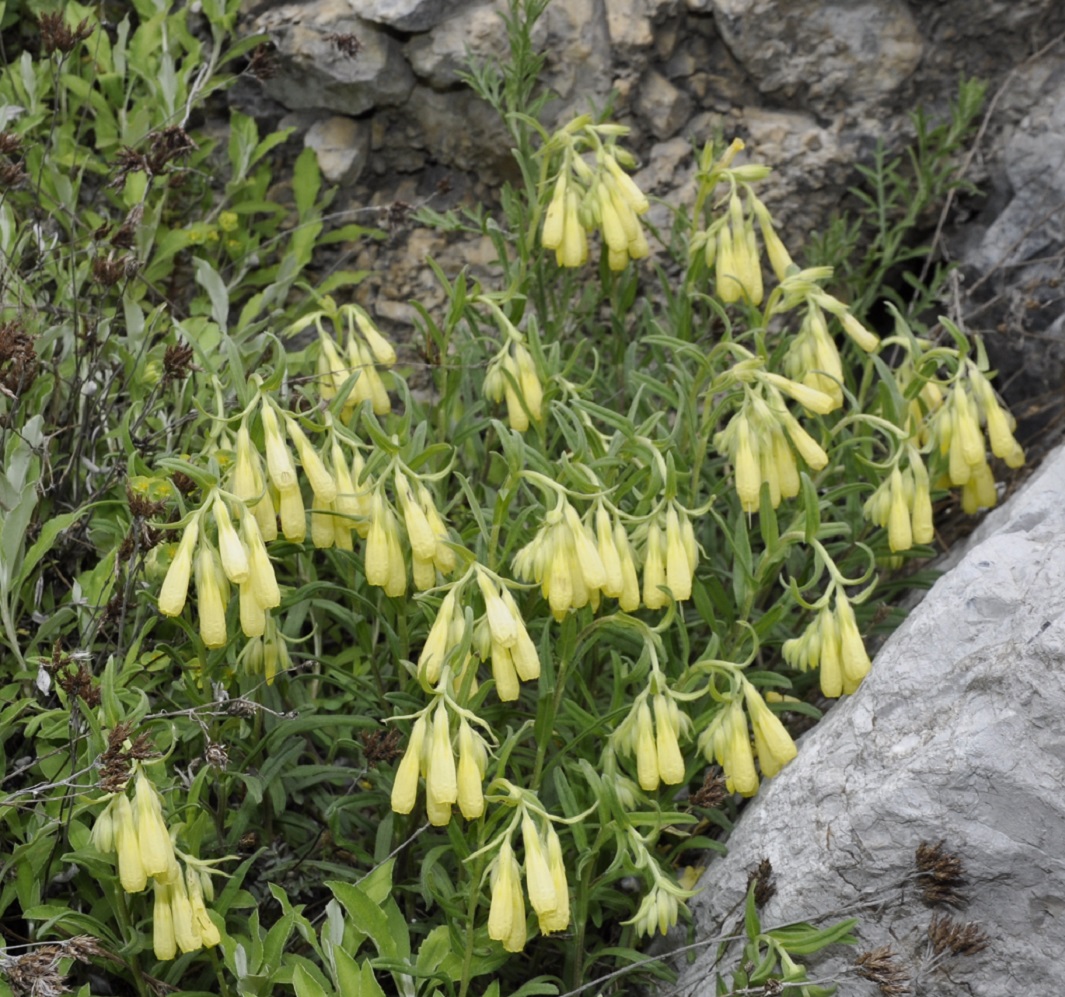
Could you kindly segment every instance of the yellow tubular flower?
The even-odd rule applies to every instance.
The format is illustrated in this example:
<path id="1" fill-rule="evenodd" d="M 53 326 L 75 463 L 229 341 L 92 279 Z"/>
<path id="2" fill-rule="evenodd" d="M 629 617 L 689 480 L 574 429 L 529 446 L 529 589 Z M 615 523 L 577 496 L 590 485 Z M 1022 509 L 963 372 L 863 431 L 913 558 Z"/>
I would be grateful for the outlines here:
<path id="1" fill-rule="evenodd" d="M 246 551 L 232 523 L 227 507 L 220 496 L 216 496 L 211 510 L 217 527 L 219 548 L 222 566 L 229 581 L 236 585 L 249 580 L 250 570 Z"/>
<path id="2" fill-rule="evenodd" d="M 520 373 L 515 359 L 508 350 L 502 361 L 501 367 L 504 374 L 502 378 L 502 387 L 508 411 L 508 423 L 512 429 L 518 432 L 525 432 L 529 427 L 529 414 L 523 404 L 515 385 L 519 383 Z"/>
<path id="3" fill-rule="evenodd" d="M 525 908 L 520 883 L 520 870 L 509 839 L 504 839 L 492 870 L 491 901 L 487 927 L 489 937 L 502 943 L 505 950 L 519 953 L 524 947 L 526 939 Z"/>
<path id="4" fill-rule="evenodd" d="M 744 284 L 750 305 L 757 306 L 761 304 L 764 296 L 764 288 L 761 265 L 754 228 L 753 220 L 748 218 L 744 226 L 743 232 L 745 244 L 744 265 Z"/>
<path id="5" fill-rule="evenodd" d="M 915 483 L 912 516 L 912 527 L 913 539 L 920 544 L 927 544 L 932 542 L 934 538 L 933 512 L 930 495 L 930 487 L 928 473 L 920 456 L 911 450 L 910 465 Z"/>
<path id="6" fill-rule="evenodd" d="M 282 532 L 285 538 L 293 542 L 302 542 L 306 536 L 306 519 L 304 503 L 299 483 L 280 489 L 280 515 Z"/>
<path id="7" fill-rule="evenodd" d="M 265 633 L 266 619 L 266 610 L 258 601 L 253 584 L 249 581 L 238 586 L 239 614 L 241 629 L 246 638 L 260 637 Z"/>
<path id="8" fill-rule="evenodd" d="M 520 622 L 510 610 L 501 597 L 495 583 L 484 571 L 477 570 L 477 581 L 485 602 L 487 620 L 493 643 L 497 643 L 506 648 L 511 648 L 517 643 Z"/>
<path id="9" fill-rule="evenodd" d="M 353 550 L 352 532 L 355 527 L 354 519 L 358 512 L 358 505 L 355 495 L 355 487 L 341 447 L 335 437 L 331 444 L 330 462 L 337 489 L 337 493 L 334 505 L 335 514 L 332 518 L 334 541 L 338 549 L 349 551 Z"/>
<path id="10" fill-rule="evenodd" d="M 848 311 L 844 310 L 839 316 L 841 323 L 846 334 L 865 352 L 873 352 L 878 347 L 880 340 L 876 335 L 867 329 Z"/>
<path id="11" fill-rule="evenodd" d="M 984 441 L 979 429 L 979 425 L 968 392 L 960 385 L 953 393 L 955 413 L 955 432 L 959 440 L 962 456 L 971 469 L 986 461 Z"/>
<path id="12" fill-rule="evenodd" d="M 998 496 L 993 476 L 988 464 L 985 461 L 971 468 L 971 478 L 962 489 L 962 510 L 970 515 L 982 508 L 992 508 L 997 504 Z"/>
<path id="13" fill-rule="evenodd" d="M 558 906 L 558 899 L 555 893 L 554 883 L 544 850 L 543 843 L 531 817 L 526 813 L 522 819 L 522 835 L 525 854 L 525 875 L 530 904 L 539 917 L 554 912 Z"/>
<path id="14" fill-rule="evenodd" d="M 190 866 L 186 870 L 186 883 L 192 914 L 193 924 L 200 936 L 202 945 L 208 949 L 218 945 L 221 941 L 220 932 L 210 917 L 205 904 L 202 880 L 198 872 Z"/>
<path id="15" fill-rule="evenodd" d="M 572 536 L 573 548 L 579 570 L 586 587 L 591 592 L 601 589 L 605 581 L 605 570 L 601 560 L 593 537 L 572 506 L 566 501 L 563 510 L 564 520 Z"/>
<path id="16" fill-rule="evenodd" d="M 174 616 L 181 614 L 185 604 L 192 568 L 192 560 L 199 533 L 198 521 L 194 518 L 184 529 L 177 551 L 164 579 L 159 595 L 158 608 L 163 615 Z"/>
<path id="17" fill-rule="evenodd" d="M 783 418 L 784 428 L 793 445 L 806 464 L 814 471 L 819 471 L 828 465 L 828 456 L 818 443 L 812 438 L 789 411 Z"/>
<path id="18" fill-rule="evenodd" d="M 279 492 L 299 486 L 295 465 L 279 426 L 276 414 L 271 406 L 264 401 L 261 407 L 261 412 L 266 450 L 267 471 L 272 482 Z"/>
<path id="19" fill-rule="evenodd" d="M 772 372 L 762 372 L 761 376 L 763 380 L 782 392 L 800 403 L 804 408 L 821 415 L 828 414 L 837 407 L 835 401 L 830 395 L 801 383 L 784 377 Z"/>
<path id="20" fill-rule="evenodd" d="M 646 791 L 653 791 L 658 788 L 660 781 L 659 764 L 651 710 L 644 698 L 637 708 L 634 752 L 637 765 L 637 777 L 641 788 Z"/>
<path id="21" fill-rule="evenodd" d="M 275 573 L 255 518 L 247 515 L 242 518 L 242 527 L 248 552 L 251 585 L 258 603 L 265 609 L 280 606 L 281 596 Z"/>
<path id="22" fill-rule="evenodd" d="M 786 277 L 794 264 L 787 250 L 773 227 L 771 217 L 765 206 L 759 199 L 752 197 L 751 202 L 760 227 L 771 266 L 778 281 L 783 281 Z"/>
<path id="23" fill-rule="evenodd" d="M 461 813 L 468 820 L 478 819 L 484 812 L 485 806 L 482 785 L 483 776 L 486 766 L 486 752 L 480 736 L 474 733 L 465 717 L 460 720 L 458 740 L 459 758 L 457 772 L 457 786 L 458 802 Z"/>
<path id="24" fill-rule="evenodd" d="M 664 540 L 661 529 L 656 520 L 652 519 L 648 525 L 646 555 L 643 572 L 643 602 L 647 609 L 656 610 L 665 607 L 669 600 L 662 587 L 666 584 L 665 569 L 663 555 Z"/>
<path id="25" fill-rule="evenodd" d="M 626 612 L 634 612 L 640 606 L 640 590 L 631 543 L 622 522 L 618 521 L 614 526 L 614 541 L 619 555 L 623 580 L 622 591 L 618 598 L 620 608 Z"/>
<path id="26" fill-rule="evenodd" d="M 737 442 L 734 460 L 737 493 L 743 510 L 748 513 L 758 511 L 760 504 L 761 478 L 758 458 L 752 441 L 749 421 L 742 412 L 737 418 Z"/>
<path id="27" fill-rule="evenodd" d="M 542 419 L 543 389 L 532 355 L 524 345 L 514 342 L 512 348 L 518 373 L 518 384 L 526 406 L 533 420 L 539 423 Z"/>
<path id="28" fill-rule="evenodd" d="M 565 165 L 560 172 L 556 181 L 552 198 L 546 211 L 541 236 L 541 243 L 545 249 L 556 250 L 562 245 L 564 235 L 566 195 L 568 174 L 568 170 Z"/>
<path id="29" fill-rule="evenodd" d="M 622 220 L 616 209 L 607 186 L 601 182 L 596 187 L 604 243 L 613 254 L 624 254 L 624 262 L 628 261 L 627 249 L 629 240 Z M 611 269 L 617 269 L 612 264 Z"/>
<path id="30" fill-rule="evenodd" d="M 326 334 L 320 330 L 319 341 L 319 351 L 316 365 L 318 377 L 316 382 L 320 396 L 324 400 L 328 401 L 335 397 L 347 378 L 347 372 L 337 350 L 336 346 Z"/>
<path id="31" fill-rule="evenodd" d="M 758 759 L 764 777 L 773 777 L 785 765 L 797 755 L 797 749 L 792 738 L 776 714 L 770 709 L 754 686 L 744 682 L 744 693 L 753 732 Z"/>
<path id="32" fill-rule="evenodd" d="M 364 568 L 367 581 L 370 585 L 382 587 L 389 581 L 390 567 L 388 525 L 388 510 L 384 499 L 379 491 L 375 491 L 372 500 L 372 509 L 365 553 Z"/>
<path id="33" fill-rule="evenodd" d="M 90 842 L 96 850 L 102 854 L 108 854 L 114 850 L 114 797 L 94 820 L 90 835 Z"/>
<path id="34" fill-rule="evenodd" d="M 888 517 L 888 532 L 889 546 L 892 552 L 908 551 L 913 545 L 912 527 L 902 474 L 897 466 L 893 469 L 890 481 L 890 507 Z"/>
<path id="35" fill-rule="evenodd" d="M 567 876 L 560 841 L 552 825 L 548 822 L 547 833 L 547 861 L 553 884 L 557 905 L 553 911 L 539 916 L 538 920 L 540 929 L 545 935 L 565 929 L 570 923 L 570 908 Z"/>
<path id="36" fill-rule="evenodd" d="M 397 354 L 391 343 L 383 336 L 369 317 L 360 310 L 355 310 L 354 314 L 356 324 L 366 343 L 374 360 L 385 367 L 392 367 L 397 362 Z"/>
<path id="37" fill-rule="evenodd" d="M 508 589 L 504 585 L 501 590 L 503 602 L 517 625 L 517 638 L 513 646 L 509 649 L 517 675 L 523 681 L 532 681 L 539 678 L 541 669 L 539 654 L 528 632 L 517 605 Z"/>
<path id="38" fill-rule="evenodd" d="M 400 541 L 400 535 L 396 518 L 391 508 L 386 507 L 386 529 L 388 544 L 388 555 L 389 575 L 384 587 L 385 594 L 394 598 L 402 597 L 406 594 L 407 582 L 407 574 L 406 563 Z"/>
<path id="39" fill-rule="evenodd" d="M 843 693 L 843 685 L 840 636 L 836 615 L 826 607 L 820 611 L 820 685 L 822 693 L 827 698 L 837 698 Z"/>
<path id="40" fill-rule="evenodd" d="M 602 587 L 603 594 L 611 598 L 619 598 L 624 587 L 620 556 L 615 542 L 613 526 L 609 511 L 600 503 L 596 509 L 595 517 L 597 550 L 604 569 L 604 581 Z"/>
<path id="41" fill-rule="evenodd" d="M 678 731 L 673 719 L 669 701 L 663 694 L 656 694 L 653 700 L 658 771 L 662 781 L 668 785 L 676 785 L 684 782 L 685 770 L 684 759 L 679 747 L 678 738 Z"/>
<path id="42" fill-rule="evenodd" d="M 156 880 L 154 884 L 153 927 L 153 948 L 156 958 L 162 961 L 167 961 L 176 957 L 177 949 L 171 904 L 171 887 Z"/>
<path id="43" fill-rule="evenodd" d="M 387 415 L 391 410 L 391 403 L 381 378 L 375 367 L 369 350 L 353 337 L 348 340 L 348 353 L 353 365 L 360 373 L 360 379 L 364 384 L 365 397 L 370 399 L 373 412 L 377 415 Z"/>
<path id="44" fill-rule="evenodd" d="M 801 489 L 801 481 L 795 460 L 784 433 L 778 431 L 772 434 L 772 458 L 779 482 L 780 494 L 785 498 L 792 498 L 798 495 Z"/>
<path id="45" fill-rule="evenodd" d="M 126 794 L 121 794 L 115 798 L 113 813 L 114 827 L 114 841 L 118 864 L 119 877 L 123 890 L 128 893 L 136 893 L 144 890 L 147 884 L 147 876 L 142 861 L 132 806 Z"/>
<path id="46" fill-rule="evenodd" d="M 691 598 L 694 565 L 689 565 L 686 549 L 682 538 L 679 514 L 675 505 L 671 503 L 667 511 L 666 522 L 666 580 L 675 600 L 684 601 Z"/>
<path id="47" fill-rule="evenodd" d="M 199 931 L 194 921 L 192 909 L 183 877 L 178 876 L 175 883 L 170 884 L 171 908 L 175 938 L 178 947 L 184 954 L 199 950 L 202 946 L 202 942 Z"/>
<path id="48" fill-rule="evenodd" d="M 316 549 L 327 549 L 335 545 L 336 535 L 334 527 L 335 520 L 333 513 L 335 506 L 333 501 L 314 493 L 312 497 L 311 524 L 311 537 L 312 543 Z"/>
<path id="49" fill-rule="evenodd" d="M 396 813 L 407 814 L 411 812 L 416 801 L 419 777 L 422 766 L 422 759 L 427 728 L 427 723 L 424 714 L 418 717 L 413 725 L 409 743 L 396 771 L 391 796 L 391 807 Z"/>
<path id="50" fill-rule="evenodd" d="M 506 647 L 493 640 L 491 644 L 491 667 L 496 686 L 496 691 L 501 701 L 510 702 L 518 699 L 520 692 L 520 685 L 516 669 L 511 651 Z"/>
<path id="51" fill-rule="evenodd" d="M 647 212 L 650 206 L 649 201 L 636 183 L 620 166 L 612 155 L 606 154 L 601 160 L 614 182 L 619 195 L 636 215 L 641 215 Z"/>
<path id="52" fill-rule="evenodd" d="M 286 418 L 286 425 L 290 436 L 296 448 L 301 464 L 314 493 L 322 499 L 332 503 L 336 496 L 336 481 L 326 468 L 324 463 L 302 430 L 294 419 Z"/>
<path id="53" fill-rule="evenodd" d="M 445 704 L 441 700 L 434 712 L 428 758 L 426 766 L 426 785 L 427 807 L 430 822 L 437 826 L 444 826 L 450 821 L 451 807 L 458 800 L 458 790 L 456 766 L 450 736 L 450 720 Z"/>
<path id="54" fill-rule="evenodd" d="M 226 608 L 219 582 L 214 553 L 207 547 L 202 547 L 198 553 L 195 568 L 200 635 L 204 644 L 209 648 L 223 647 L 226 643 Z"/>
<path id="55" fill-rule="evenodd" d="M 752 796 L 758 789 L 758 779 L 754 764 L 754 757 L 745 714 L 739 700 L 734 700 L 728 708 L 728 713 L 725 724 L 722 756 L 719 760 L 726 775 L 726 788 L 731 792 L 737 792 L 745 796 Z"/>
<path id="56" fill-rule="evenodd" d="M 579 218 L 580 197 L 571 187 L 567 190 L 562 244 L 556 249 L 556 261 L 559 266 L 572 268 L 581 266 L 588 260 L 588 247 L 587 234 Z"/>
<path id="57" fill-rule="evenodd" d="M 162 816 L 161 800 L 153 784 L 141 771 L 137 772 L 134 809 L 138 846 L 142 864 L 147 877 L 165 877 L 174 859 L 174 852 L 169 832 Z"/>
<path id="58" fill-rule="evenodd" d="M 416 500 L 409 481 L 404 474 L 397 471 L 395 475 L 395 489 L 413 555 L 424 560 L 433 560 L 436 548 L 436 537 L 423 510 Z"/>
<path id="59" fill-rule="evenodd" d="M 738 268 L 733 245 L 734 235 L 727 223 L 719 230 L 717 240 L 717 251 L 715 261 L 715 292 L 722 303 L 729 304 L 740 300 L 743 296 L 743 288 L 737 273 Z"/>
<path id="60" fill-rule="evenodd" d="M 842 691 L 847 694 L 855 692 L 862 680 L 872 667 L 860 633 L 851 604 L 841 593 L 837 592 L 836 603 L 836 618 L 838 623 L 840 642 L 842 685 Z"/>
<path id="61" fill-rule="evenodd" d="M 450 630 L 456 613 L 457 598 L 455 589 L 450 589 L 445 595 L 418 659 L 417 666 L 419 672 L 427 683 L 434 686 L 439 679 L 441 669 L 449 647 Z"/>

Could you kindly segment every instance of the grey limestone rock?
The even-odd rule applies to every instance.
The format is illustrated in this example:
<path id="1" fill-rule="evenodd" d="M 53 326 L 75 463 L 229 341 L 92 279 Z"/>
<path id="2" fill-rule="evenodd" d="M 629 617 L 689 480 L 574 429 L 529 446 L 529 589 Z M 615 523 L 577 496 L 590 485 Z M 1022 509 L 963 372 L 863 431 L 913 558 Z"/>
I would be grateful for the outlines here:
<path id="1" fill-rule="evenodd" d="M 1060 990 L 1065 900 L 1065 542 L 1065 449 L 1058 449 L 1027 484 L 976 531 L 949 570 L 878 653 L 872 673 L 855 695 L 833 708 L 818 726 L 801 739 L 799 757 L 767 785 L 742 816 L 729 842 L 729 855 L 710 864 L 694 907 L 697 939 L 733 930 L 750 872 L 766 857 L 775 869 L 777 892 L 762 913 L 766 927 L 841 912 L 859 917 L 857 950 L 835 945 L 811 964 L 811 977 L 841 979 L 846 997 L 876 997 L 876 986 L 855 974 L 854 953 L 888 944 L 910 979 L 913 995 L 992 997 Z M 933 912 L 923 903 L 913 859 L 918 845 L 940 842 L 965 865 L 967 907 L 949 913 L 963 923 L 975 922 L 987 937 L 987 948 L 979 954 L 935 959 L 927 938 Z M 683 969 L 679 993 L 697 997 L 714 995 L 713 944 Z"/>
<path id="2" fill-rule="evenodd" d="M 251 32 L 268 34 L 278 50 L 278 73 L 266 83 L 267 92 L 290 109 L 325 109 L 350 116 L 362 114 L 374 108 L 399 104 L 405 101 L 414 85 L 413 74 L 405 60 L 399 43 L 388 34 L 363 21 L 354 14 L 359 5 L 351 0 L 316 0 L 310 3 L 291 3 L 269 9 L 254 20 L 250 26 Z M 358 50 L 353 54 L 345 52 L 335 39 L 344 35 L 352 35 L 358 42 Z"/>
<path id="3" fill-rule="evenodd" d="M 828 115 L 861 101 L 883 101 L 915 71 L 923 51 L 923 39 L 905 2 L 896 0 L 714 0 L 718 26 L 736 58 L 754 78 L 762 93 L 788 99 Z"/>

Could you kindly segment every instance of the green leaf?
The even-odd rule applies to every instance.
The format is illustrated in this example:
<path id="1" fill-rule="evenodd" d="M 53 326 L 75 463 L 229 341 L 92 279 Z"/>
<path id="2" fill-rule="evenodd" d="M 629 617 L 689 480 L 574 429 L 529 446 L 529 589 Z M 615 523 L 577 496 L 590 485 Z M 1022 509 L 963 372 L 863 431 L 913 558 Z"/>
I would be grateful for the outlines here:
<path id="1" fill-rule="evenodd" d="M 300 964 L 295 967 L 292 976 L 292 981 L 297 997 L 330 997 L 330 993 L 315 980 L 304 966 Z"/>
<path id="2" fill-rule="evenodd" d="M 195 279 L 207 292 L 211 303 L 211 317 L 220 329 L 224 330 L 228 327 L 229 305 L 229 293 L 223 280 L 210 262 L 200 257 L 194 257 Z"/>
<path id="3" fill-rule="evenodd" d="M 374 944 L 380 956 L 391 959 L 400 959 L 400 948 L 397 940 L 392 936 L 389 918 L 379 905 L 357 886 L 339 881 L 327 881 L 326 885 L 332 890 L 335 897 L 344 907 L 356 930 L 366 935 Z"/>

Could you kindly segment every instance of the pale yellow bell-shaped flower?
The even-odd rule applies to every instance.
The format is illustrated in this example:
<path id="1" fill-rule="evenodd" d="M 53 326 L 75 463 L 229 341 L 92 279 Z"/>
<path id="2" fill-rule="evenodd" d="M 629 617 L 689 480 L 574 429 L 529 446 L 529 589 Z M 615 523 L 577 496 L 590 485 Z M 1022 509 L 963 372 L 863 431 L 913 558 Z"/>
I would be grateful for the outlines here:
<path id="1" fill-rule="evenodd" d="M 193 519 L 186 526 L 179 541 L 178 548 L 165 576 L 160 592 L 158 604 L 159 611 L 166 616 L 179 616 L 186 602 L 193 562 L 193 555 L 199 535 L 198 519 Z"/>

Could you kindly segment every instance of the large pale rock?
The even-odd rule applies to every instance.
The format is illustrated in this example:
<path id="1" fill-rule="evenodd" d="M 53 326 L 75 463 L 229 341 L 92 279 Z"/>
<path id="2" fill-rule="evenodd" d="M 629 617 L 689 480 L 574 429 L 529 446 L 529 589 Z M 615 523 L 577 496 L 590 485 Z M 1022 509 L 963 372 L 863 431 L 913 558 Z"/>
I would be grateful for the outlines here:
<path id="1" fill-rule="evenodd" d="M 492 2 L 466 9 L 458 16 L 446 19 L 432 31 L 415 35 L 406 46 L 406 53 L 416 77 L 439 91 L 453 87 L 460 82 L 460 73 L 468 70 L 470 61 L 499 63 L 508 56 L 508 43 L 505 24 L 499 4 Z"/>
<path id="2" fill-rule="evenodd" d="M 1057 450 L 1028 484 L 974 533 L 956 567 L 947 572 L 878 654 L 871 674 L 856 694 L 838 705 L 800 743 L 799 757 L 766 786 L 742 816 L 730 840 L 728 856 L 712 863 L 701 883 L 705 890 L 694 902 L 698 938 L 732 931 L 750 871 L 768 857 L 776 873 L 777 893 L 762 912 L 766 927 L 843 911 L 859 916 L 859 951 L 889 944 L 920 995 L 992 997 L 1059 991 L 1065 887 L 1065 502 L 1065 450 Z M 928 957 L 927 930 L 932 912 L 919 901 L 913 861 L 917 845 L 941 840 L 967 867 L 969 905 L 955 916 L 979 924 L 990 942 L 984 952 L 935 964 Z M 838 945 L 812 963 L 812 976 L 843 979 L 846 997 L 877 997 L 875 985 L 855 976 L 852 950 Z M 712 997 L 716 945 L 709 946 L 683 973 L 679 992 L 691 997 Z"/>
<path id="3" fill-rule="evenodd" d="M 388 34 L 354 15 L 360 5 L 353 0 L 316 0 L 310 3 L 290 3 L 268 10 L 253 21 L 250 27 L 251 32 L 268 34 L 278 50 L 278 72 L 264 84 L 268 93 L 290 109 L 325 109 L 348 115 L 358 115 L 376 107 L 400 104 L 408 98 L 415 79 L 404 58 L 400 44 Z M 339 39 L 350 35 L 359 47 L 353 55 L 345 52 Z"/>
<path id="4" fill-rule="evenodd" d="M 754 77 L 761 92 L 779 98 L 797 99 L 822 113 L 838 111 L 845 105 L 872 99 L 881 100 L 899 87 L 916 69 L 923 50 L 922 37 L 906 4 L 899 0 L 714 0 L 718 26 L 734 55 Z"/>
<path id="5" fill-rule="evenodd" d="M 419 32 L 432 28 L 463 7 L 469 0 L 361 0 L 359 11 L 360 16 L 368 21 L 385 25 L 398 30 Z"/>
<path id="6" fill-rule="evenodd" d="M 370 148 L 370 129 L 368 125 L 343 116 L 331 116 L 314 123 L 307 131 L 304 142 L 307 147 L 314 149 L 320 170 L 328 183 L 352 183 L 357 180 L 366 164 Z"/>

